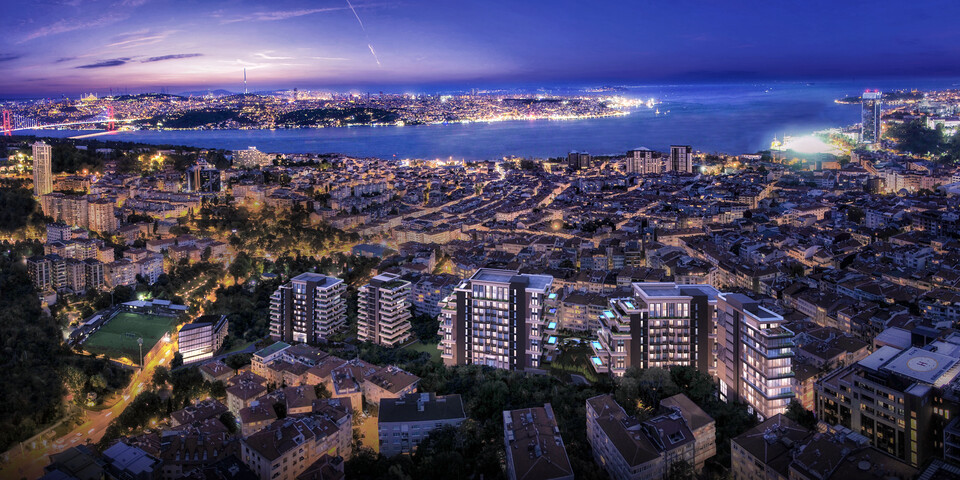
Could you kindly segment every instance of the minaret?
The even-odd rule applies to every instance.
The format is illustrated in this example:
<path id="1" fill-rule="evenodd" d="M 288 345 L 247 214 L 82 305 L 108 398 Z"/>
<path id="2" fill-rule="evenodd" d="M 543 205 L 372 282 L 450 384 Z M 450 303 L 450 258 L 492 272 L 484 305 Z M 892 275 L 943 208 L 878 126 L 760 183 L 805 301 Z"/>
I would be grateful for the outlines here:
<path id="1" fill-rule="evenodd" d="M 247 94 L 247 85 L 246 70 L 244 67 L 243 71 L 244 81 L 244 94 Z"/>

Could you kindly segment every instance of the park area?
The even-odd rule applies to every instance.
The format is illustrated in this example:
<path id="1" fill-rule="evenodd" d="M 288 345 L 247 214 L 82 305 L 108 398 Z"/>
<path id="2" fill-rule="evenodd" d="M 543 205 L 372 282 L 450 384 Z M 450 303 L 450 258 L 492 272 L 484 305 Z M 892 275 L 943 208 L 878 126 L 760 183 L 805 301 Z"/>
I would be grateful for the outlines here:
<path id="1" fill-rule="evenodd" d="M 86 351 L 96 355 L 103 354 L 112 359 L 117 359 L 125 357 L 135 364 L 139 364 L 140 348 L 138 344 L 138 338 L 143 338 L 143 352 L 144 356 L 177 322 L 177 318 L 171 317 L 123 312 L 118 314 L 110 320 L 84 342 L 83 347 Z"/>

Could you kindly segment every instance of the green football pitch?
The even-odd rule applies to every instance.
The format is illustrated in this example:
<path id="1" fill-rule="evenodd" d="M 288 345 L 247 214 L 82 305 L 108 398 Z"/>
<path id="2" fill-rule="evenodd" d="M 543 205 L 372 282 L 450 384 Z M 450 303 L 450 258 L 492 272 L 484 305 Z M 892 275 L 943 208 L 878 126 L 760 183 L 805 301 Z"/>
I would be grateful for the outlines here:
<path id="1" fill-rule="evenodd" d="M 146 354 L 177 322 L 176 318 L 127 312 L 123 312 L 118 314 L 87 339 L 82 347 L 89 352 L 96 355 L 103 354 L 114 359 L 125 357 L 135 363 L 139 363 L 140 350 L 137 339 L 143 337 L 143 353 Z"/>

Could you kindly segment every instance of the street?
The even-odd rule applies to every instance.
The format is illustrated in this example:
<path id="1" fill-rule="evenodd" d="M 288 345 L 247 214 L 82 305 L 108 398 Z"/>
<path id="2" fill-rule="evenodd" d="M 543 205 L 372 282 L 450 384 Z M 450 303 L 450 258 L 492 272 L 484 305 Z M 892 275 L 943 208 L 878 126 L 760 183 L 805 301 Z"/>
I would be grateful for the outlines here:
<path id="1" fill-rule="evenodd" d="M 167 343 L 159 353 L 142 369 L 133 375 L 130 383 L 123 391 L 118 393 L 119 399 L 113 406 L 98 412 L 85 411 L 86 420 L 62 437 L 49 441 L 47 445 L 30 450 L 25 444 L 22 454 L 19 444 L 5 453 L 10 457 L 0 467 L 0 478 L 20 478 L 33 479 L 41 477 L 44 473 L 43 468 L 49 464 L 48 455 L 79 445 L 85 444 L 88 440 L 92 443 L 99 442 L 113 418 L 119 416 L 131 401 L 150 384 L 155 368 L 170 361 L 175 351 L 173 343 Z"/>

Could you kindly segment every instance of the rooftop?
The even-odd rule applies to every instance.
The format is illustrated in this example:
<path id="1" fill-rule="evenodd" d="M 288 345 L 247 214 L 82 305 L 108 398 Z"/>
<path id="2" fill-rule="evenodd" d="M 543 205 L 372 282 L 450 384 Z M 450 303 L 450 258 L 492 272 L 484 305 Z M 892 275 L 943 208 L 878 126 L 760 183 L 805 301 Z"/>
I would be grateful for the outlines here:
<path id="1" fill-rule="evenodd" d="M 290 345 L 284 342 L 276 342 L 260 350 L 255 353 L 254 356 L 263 358 L 268 357 L 280 351 L 290 347 Z"/>
<path id="2" fill-rule="evenodd" d="M 551 405 L 548 403 L 543 406 L 503 412 L 504 429 L 507 452 L 507 467 L 514 472 L 517 480 L 543 480 L 559 478 L 573 478 L 572 470 Z"/>
<path id="3" fill-rule="evenodd" d="M 379 406 L 379 423 L 432 421 L 466 419 L 461 396 L 456 394 L 442 396 L 437 396 L 432 393 L 412 393 L 399 398 L 381 398 Z"/>
<path id="4" fill-rule="evenodd" d="M 706 295 L 712 301 L 716 299 L 720 292 L 710 285 L 678 285 L 674 283 L 656 282 L 645 282 L 643 283 L 633 283 L 633 288 L 635 293 L 644 297 L 653 298 L 671 298 L 684 299 L 696 295 Z"/>
<path id="5" fill-rule="evenodd" d="M 960 372 L 958 365 L 960 359 L 939 353 L 913 347 L 891 359 L 882 366 L 883 369 L 918 381 L 940 387 L 953 380 Z"/>
<path id="6" fill-rule="evenodd" d="M 324 288 L 332 286 L 342 282 L 342 280 L 338 278 L 310 272 L 305 272 L 293 278 L 292 281 L 306 283 L 316 283 L 318 287 Z"/>

